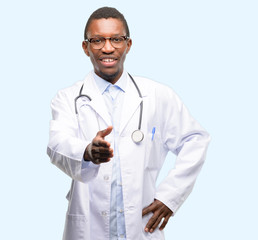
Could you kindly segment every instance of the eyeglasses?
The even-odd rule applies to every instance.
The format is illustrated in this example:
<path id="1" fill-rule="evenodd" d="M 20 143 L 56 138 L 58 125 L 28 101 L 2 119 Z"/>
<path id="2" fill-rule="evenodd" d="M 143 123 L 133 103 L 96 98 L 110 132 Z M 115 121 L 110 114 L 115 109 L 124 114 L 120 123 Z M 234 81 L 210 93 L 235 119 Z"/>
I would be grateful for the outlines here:
<path id="1" fill-rule="evenodd" d="M 99 50 L 105 46 L 106 40 L 109 40 L 111 44 L 114 48 L 122 48 L 124 46 L 124 42 L 128 39 L 130 38 L 126 36 L 119 36 L 117 37 L 96 37 L 88 39 L 85 39 L 85 41 L 90 43 L 93 49 Z"/>

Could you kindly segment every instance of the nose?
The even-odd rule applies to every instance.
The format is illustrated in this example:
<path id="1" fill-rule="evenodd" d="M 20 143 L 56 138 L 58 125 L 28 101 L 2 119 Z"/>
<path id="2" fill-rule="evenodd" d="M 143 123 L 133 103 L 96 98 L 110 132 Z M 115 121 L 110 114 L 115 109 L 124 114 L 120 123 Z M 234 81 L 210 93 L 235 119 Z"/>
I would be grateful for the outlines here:
<path id="1" fill-rule="evenodd" d="M 102 49 L 102 52 L 109 53 L 113 52 L 115 49 L 112 45 L 110 39 L 106 39 L 105 44 Z"/>

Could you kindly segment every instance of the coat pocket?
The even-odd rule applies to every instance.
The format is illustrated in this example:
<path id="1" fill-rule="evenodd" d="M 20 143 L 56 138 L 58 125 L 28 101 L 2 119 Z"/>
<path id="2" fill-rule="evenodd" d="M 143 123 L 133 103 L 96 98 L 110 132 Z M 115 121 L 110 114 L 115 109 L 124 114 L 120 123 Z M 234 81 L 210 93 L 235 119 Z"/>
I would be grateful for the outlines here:
<path id="1" fill-rule="evenodd" d="M 158 131 L 157 133 L 156 131 L 155 135 L 151 133 L 148 133 L 146 137 L 146 155 L 145 168 L 149 169 L 150 170 L 159 171 L 163 164 L 164 158 L 164 150 L 161 137 Z"/>
<path id="2" fill-rule="evenodd" d="M 65 227 L 63 236 L 63 240 L 89 240 L 89 231 L 87 231 L 87 227 L 88 223 L 87 218 L 83 215 L 79 215 L 67 214 L 66 217 Z"/>

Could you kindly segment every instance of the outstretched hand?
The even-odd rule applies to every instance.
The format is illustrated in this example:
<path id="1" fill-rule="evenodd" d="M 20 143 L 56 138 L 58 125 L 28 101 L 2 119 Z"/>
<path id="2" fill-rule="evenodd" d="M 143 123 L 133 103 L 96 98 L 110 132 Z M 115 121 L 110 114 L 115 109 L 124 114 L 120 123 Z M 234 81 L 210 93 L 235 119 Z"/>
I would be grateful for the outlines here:
<path id="1" fill-rule="evenodd" d="M 87 161 L 91 161 L 95 164 L 98 164 L 110 161 L 110 160 L 113 156 L 113 149 L 109 146 L 111 146 L 109 142 L 107 142 L 104 138 L 111 133 L 112 129 L 113 129 L 112 126 L 109 126 L 109 127 L 103 130 L 98 132 L 96 136 L 92 141 L 86 148 L 86 149 L 84 153 L 84 159 Z"/>
<path id="2" fill-rule="evenodd" d="M 156 199 L 155 199 L 153 203 L 152 203 L 147 207 L 142 210 L 142 216 L 143 216 L 151 212 L 153 213 L 152 217 L 149 220 L 146 226 L 145 227 L 145 232 L 149 232 L 152 233 L 160 223 L 163 217 L 164 219 L 160 227 L 158 228 L 161 230 L 163 230 L 168 222 L 169 218 L 172 216 L 173 212 L 164 204 L 160 201 Z"/>

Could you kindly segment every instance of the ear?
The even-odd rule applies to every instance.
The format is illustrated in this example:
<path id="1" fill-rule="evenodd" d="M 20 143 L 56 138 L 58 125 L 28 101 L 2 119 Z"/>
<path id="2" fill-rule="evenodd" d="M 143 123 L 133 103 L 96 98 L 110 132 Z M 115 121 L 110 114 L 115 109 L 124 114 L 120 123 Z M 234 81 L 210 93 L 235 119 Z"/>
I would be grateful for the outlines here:
<path id="1" fill-rule="evenodd" d="M 82 47 L 84 51 L 87 56 L 90 56 L 88 49 L 88 42 L 84 41 L 82 43 Z"/>
<path id="2" fill-rule="evenodd" d="M 132 40 L 130 37 L 127 41 L 127 48 L 126 53 L 128 53 L 129 52 L 132 45 Z"/>

